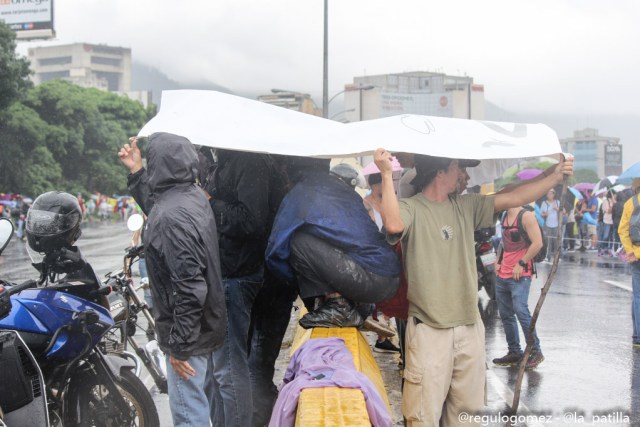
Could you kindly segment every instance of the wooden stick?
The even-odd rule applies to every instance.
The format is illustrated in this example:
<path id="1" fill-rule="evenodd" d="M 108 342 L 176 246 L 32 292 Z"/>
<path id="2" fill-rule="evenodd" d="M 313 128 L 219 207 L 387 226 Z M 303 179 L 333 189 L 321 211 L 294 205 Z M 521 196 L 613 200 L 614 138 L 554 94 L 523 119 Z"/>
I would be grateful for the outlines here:
<path id="1" fill-rule="evenodd" d="M 527 343 L 523 358 L 520 363 L 510 414 L 513 415 L 517 414 L 523 377 L 527 362 L 532 350 L 533 344 L 533 337 L 538 317 L 547 294 L 551 286 L 557 270 L 561 253 L 563 228 L 562 225 L 562 210 L 558 209 L 558 227 L 557 240 L 558 244 L 551 270 L 543 287 L 540 296 L 533 313 L 526 341 Z M 563 183 L 560 201 L 560 208 L 564 208 L 564 201 L 567 190 L 568 175 L 563 178 Z"/>

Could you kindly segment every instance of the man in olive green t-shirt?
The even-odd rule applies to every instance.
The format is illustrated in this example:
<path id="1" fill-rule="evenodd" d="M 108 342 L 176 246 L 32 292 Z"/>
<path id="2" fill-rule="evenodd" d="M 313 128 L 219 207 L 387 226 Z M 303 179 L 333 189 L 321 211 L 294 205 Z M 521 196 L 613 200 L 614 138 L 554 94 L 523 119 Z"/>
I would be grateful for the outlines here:
<path id="1" fill-rule="evenodd" d="M 375 153 L 375 161 L 382 174 L 383 193 L 381 211 L 389 243 L 402 242 L 405 268 L 408 281 L 409 318 L 406 334 L 406 355 L 404 375 L 403 412 L 409 426 L 438 426 L 441 417 L 444 427 L 478 425 L 472 422 L 462 422 L 458 416 L 464 412 L 471 414 L 481 411 L 485 400 L 485 371 L 484 328 L 477 309 L 477 275 L 475 264 L 473 232 L 476 228 L 493 226 L 494 214 L 511 207 L 521 206 L 535 200 L 562 181 L 564 174 L 573 175 L 573 160 L 571 156 L 560 162 L 553 172 L 539 180 L 519 186 L 517 190 L 491 196 L 471 194 L 459 196 L 455 192 L 464 162 L 454 159 L 421 155 L 415 155 L 416 177 L 412 183 L 422 190 L 411 198 L 397 201 L 393 187 L 391 154 L 380 147 Z"/>

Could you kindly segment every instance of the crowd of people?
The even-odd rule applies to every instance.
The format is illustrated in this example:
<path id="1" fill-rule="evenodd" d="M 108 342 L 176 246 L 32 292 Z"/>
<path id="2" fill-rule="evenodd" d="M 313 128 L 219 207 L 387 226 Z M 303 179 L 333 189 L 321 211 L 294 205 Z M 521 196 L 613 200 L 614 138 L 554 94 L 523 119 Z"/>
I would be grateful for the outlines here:
<path id="1" fill-rule="evenodd" d="M 126 221 L 131 214 L 141 211 L 133 199 L 127 196 L 111 197 L 98 193 L 89 195 L 86 199 L 82 193 L 77 193 L 77 199 L 82 213 L 83 221 L 92 221 L 96 220 L 105 221 Z M 24 221 L 33 199 L 19 194 L 3 194 L 0 203 L 0 217 L 11 219 L 16 230 L 16 235 L 20 240 L 24 240 Z"/>
<path id="2" fill-rule="evenodd" d="M 592 190 L 576 191 L 577 195 L 568 194 L 562 207 L 557 195 L 558 187 L 549 190 L 544 199 L 536 201 L 535 208 L 537 221 L 543 227 L 549 248 L 547 262 L 558 248 L 557 238 L 559 227 L 563 236 L 561 249 L 563 253 L 586 252 L 597 252 L 598 256 L 620 257 L 624 259 L 625 255 L 618 230 L 622 216 L 624 204 L 633 194 L 633 188 L 625 188 L 618 192 L 610 188 L 599 191 L 597 196 Z M 502 224 L 497 220 L 496 225 L 496 234 L 493 239 L 496 250 L 502 237 Z"/>
<path id="3" fill-rule="evenodd" d="M 536 200 L 572 172 L 572 159 L 562 162 L 543 178 L 491 197 L 477 194 L 459 195 L 461 184 L 468 180 L 466 169 L 480 162 L 415 155 L 415 177 L 411 182 L 416 196 L 398 201 L 392 178 L 391 154 L 380 148 L 374 158 L 381 175 L 370 182 L 381 190 L 366 203 L 354 190 L 354 178 L 329 169 L 329 160 L 248 153 L 202 147 L 198 149 L 184 138 L 163 132 L 150 136 L 146 169 L 135 137 L 122 147 L 118 155 L 131 172 L 127 180 L 132 196 L 148 216 L 143 238 L 159 342 L 171 366 L 168 378 L 170 404 L 174 425 L 220 425 L 247 426 L 268 424 L 277 393 L 273 380 L 274 365 L 290 316 L 293 301 L 299 296 L 309 311 L 298 320 L 302 327 L 366 327 L 376 305 L 397 295 L 403 273 L 406 277 L 408 314 L 406 322 L 403 410 L 407 422 L 437 425 L 441 417 L 448 426 L 461 410 L 480 410 L 484 401 L 484 332 L 477 308 L 473 229 L 493 224 L 495 213 Z M 381 334 L 383 328 L 370 328 Z"/>
<path id="4" fill-rule="evenodd" d="M 541 226 L 549 240 L 548 259 L 557 251 L 598 251 L 599 256 L 620 254 L 633 265 L 633 344 L 640 347 L 640 253 L 628 234 L 633 206 L 629 192 L 604 191 L 600 200 L 589 190 L 561 206 L 555 190 L 565 176 L 574 173 L 571 156 L 546 170 L 538 177 L 489 195 L 467 194 L 468 168 L 477 166 L 480 161 L 395 153 L 406 172 L 395 186 L 391 153 L 381 148 L 373 155 L 379 172 L 368 176 L 369 195 L 363 199 L 355 190 L 359 177 L 355 168 L 344 163 L 329 169 L 329 160 L 250 153 L 194 146 L 185 138 L 164 132 L 151 135 L 145 168 L 134 137 L 117 154 L 129 170 L 128 187 L 133 197 L 111 200 L 105 196 L 77 198 L 83 217 L 117 217 L 124 220 L 139 209 L 145 216 L 145 227 L 133 236 L 132 244 L 144 243 L 146 255 L 141 270 L 147 299 L 156 319 L 156 331 L 149 330 L 167 356 L 169 401 L 174 425 L 267 426 L 279 393 L 273 381 L 275 364 L 295 300 L 300 297 L 308 311 L 298 320 L 301 327 L 354 327 L 378 333 L 374 350 L 403 353 L 403 412 L 407 425 L 456 425 L 460 411 L 481 411 L 485 400 L 485 365 L 484 328 L 478 312 L 473 230 L 498 223 L 501 234 L 496 270 L 496 297 L 507 343 L 507 355 L 493 359 L 495 365 L 514 366 L 523 361 L 518 326 L 527 338 L 531 317 L 527 303 L 534 266 L 533 260 L 543 244 Z M 15 219 L 18 238 L 22 236 L 30 199 L 16 196 L 11 204 L 3 204 L 1 214 Z M 533 347 L 525 368 L 534 369 L 545 359 L 535 329 L 529 338 Z M 399 347 L 388 340 L 395 332 L 387 326 L 387 316 L 396 318 Z M 555 243 L 559 230 L 565 236 L 562 249 Z M 633 198 L 640 190 L 640 178 L 632 184 Z M 538 200 L 536 213 L 522 207 Z"/>

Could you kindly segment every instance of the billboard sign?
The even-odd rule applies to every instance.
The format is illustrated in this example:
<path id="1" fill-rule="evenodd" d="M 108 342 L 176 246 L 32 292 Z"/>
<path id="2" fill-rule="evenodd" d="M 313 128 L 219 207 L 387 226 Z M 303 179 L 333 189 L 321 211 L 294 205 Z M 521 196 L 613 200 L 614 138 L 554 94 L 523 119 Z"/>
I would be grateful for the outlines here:
<path id="1" fill-rule="evenodd" d="M 11 29 L 15 31 L 18 39 L 51 38 L 55 35 L 53 24 L 53 0 L 0 0 L 0 20 L 4 21 Z"/>
<path id="2" fill-rule="evenodd" d="M 453 114 L 452 100 L 449 93 L 420 93 L 404 94 L 381 91 L 380 95 L 380 112 L 379 117 L 388 117 L 403 114 L 416 114 L 445 117 L 451 117 Z"/>
<path id="3" fill-rule="evenodd" d="M 604 171 L 606 176 L 613 175 L 620 175 L 622 172 L 622 145 L 616 144 L 608 144 L 604 146 L 605 150 L 605 157 L 604 161 L 605 171 Z"/>

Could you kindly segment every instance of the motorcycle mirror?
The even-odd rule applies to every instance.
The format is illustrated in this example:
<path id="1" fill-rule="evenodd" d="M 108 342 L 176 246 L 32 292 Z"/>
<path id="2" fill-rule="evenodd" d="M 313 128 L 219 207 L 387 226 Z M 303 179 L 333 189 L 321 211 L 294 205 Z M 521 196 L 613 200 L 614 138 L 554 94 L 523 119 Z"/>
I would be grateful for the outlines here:
<path id="1" fill-rule="evenodd" d="M 138 214 L 134 214 L 129 217 L 129 218 L 127 222 L 127 226 L 130 231 L 136 231 L 142 228 L 144 221 L 142 215 Z"/>
<path id="2" fill-rule="evenodd" d="M 13 224 L 9 219 L 5 218 L 0 218 L 0 254 L 5 249 L 12 237 L 14 230 Z"/>

